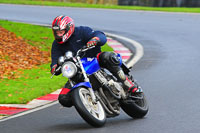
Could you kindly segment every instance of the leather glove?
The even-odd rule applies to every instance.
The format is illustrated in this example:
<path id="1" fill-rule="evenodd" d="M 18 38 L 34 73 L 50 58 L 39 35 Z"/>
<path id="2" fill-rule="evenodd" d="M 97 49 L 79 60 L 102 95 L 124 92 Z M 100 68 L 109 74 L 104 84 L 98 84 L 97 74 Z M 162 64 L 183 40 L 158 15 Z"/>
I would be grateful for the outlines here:
<path id="1" fill-rule="evenodd" d="M 54 74 L 56 70 L 57 66 L 57 64 L 53 65 L 53 67 L 51 69 L 51 74 Z"/>
<path id="2" fill-rule="evenodd" d="M 97 45 L 98 42 L 100 42 L 100 39 L 98 37 L 94 37 L 88 41 L 86 46 L 89 47 L 91 47 Z"/>

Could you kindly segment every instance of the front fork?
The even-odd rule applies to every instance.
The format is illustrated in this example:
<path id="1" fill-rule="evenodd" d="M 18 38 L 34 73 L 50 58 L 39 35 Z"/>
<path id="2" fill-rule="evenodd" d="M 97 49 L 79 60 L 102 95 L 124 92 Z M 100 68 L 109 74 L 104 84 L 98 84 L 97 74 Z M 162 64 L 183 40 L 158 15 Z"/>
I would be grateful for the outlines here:
<path id="1" fill-rule="evenodd" d="M 84 77 L 84 81 L 87 82 L 89 82 L 90 84 L 90 82 L 89 78 L 88 78 L 85 70 L 82 64 L 81 59 L 80 57 L 77 57 L 78 62 L 80 66 Z M 89 91 L 93 102 L 96 103 L 97 102 L 96 97 L 92 88 L 89 87 L 88 89 Z"/>

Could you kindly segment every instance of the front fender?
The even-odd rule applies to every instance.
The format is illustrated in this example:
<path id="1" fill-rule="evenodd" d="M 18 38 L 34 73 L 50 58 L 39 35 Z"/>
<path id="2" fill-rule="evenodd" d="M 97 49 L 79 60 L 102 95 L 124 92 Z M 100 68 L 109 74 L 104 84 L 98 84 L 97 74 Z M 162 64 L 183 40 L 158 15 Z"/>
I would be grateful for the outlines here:
<path id="1" fill-rule="evenodd" d="M 82 86 L 89 88 L 92 88 L 91 84 L 89 83 L 91 82 L 83 82 L 79 83 L 72 87 L 72 89 Z"/>

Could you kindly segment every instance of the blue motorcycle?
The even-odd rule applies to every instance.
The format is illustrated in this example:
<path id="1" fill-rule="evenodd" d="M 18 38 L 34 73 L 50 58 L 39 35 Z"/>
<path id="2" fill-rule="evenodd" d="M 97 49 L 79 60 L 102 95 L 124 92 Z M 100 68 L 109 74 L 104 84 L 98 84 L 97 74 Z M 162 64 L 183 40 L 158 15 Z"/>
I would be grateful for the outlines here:
<path id="1" fill-rule="evenodd" d="M 75 57 L 71 51 L 66 52 L 64 56 L 62 56 L 58 59 L 58 63 L 59 67 L 56 71 L 61 71 L 63 76 L 67 78 L 71 86 L 70 90 L 73 104 L 80 115 L 86 122 L 95 127 L 101 127 L 106 123 L 106 119 L 110 117 L 114 117 L 120 115 L 120 107 L 131 117 L 136 118 L 142 118 L 147 114 L 148 110 L 148 106 L 146 98 L 140 86 L 133 95 L 128 90 L 124 89 L 122 83 L 118 82 L 116 78 L 110 71 L 105 68 L 101 68 L 98 63 L 97 58 L 81 58 L 82 54 L 91 48 L 84 47 L 78 51 Z M 122 61 L 120 54 L 118 54 L 118 58 L 119 58 L 121 62 L 120 64 L 126 75 L 134 84 L 137 84 L 129 73 L 130 71 Z"/>

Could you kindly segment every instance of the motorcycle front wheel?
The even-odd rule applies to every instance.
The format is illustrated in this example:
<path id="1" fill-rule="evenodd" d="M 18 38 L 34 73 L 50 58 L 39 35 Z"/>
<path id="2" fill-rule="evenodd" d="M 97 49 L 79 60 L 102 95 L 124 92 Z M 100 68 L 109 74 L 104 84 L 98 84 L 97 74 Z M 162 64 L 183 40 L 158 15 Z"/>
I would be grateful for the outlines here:
<path id="1" fill-rule="evenodd" d="M 74 89 L 72 93 L 72 97 L 73 103 L 76 109 L 82 118 L 89 124 L 95 127 L 100 127 L 104 125 L 106 121 L 106 115 L 104 110 L 100 102 L 98 100 L 95 104 L 92 100 L 89 90 L 83 87 L 79 87 L 75 89 Z"/>

